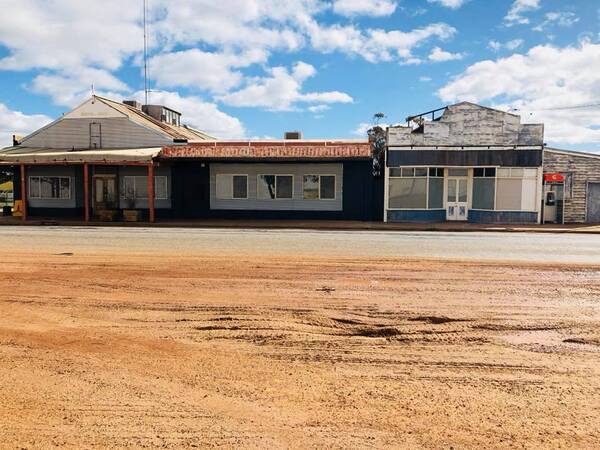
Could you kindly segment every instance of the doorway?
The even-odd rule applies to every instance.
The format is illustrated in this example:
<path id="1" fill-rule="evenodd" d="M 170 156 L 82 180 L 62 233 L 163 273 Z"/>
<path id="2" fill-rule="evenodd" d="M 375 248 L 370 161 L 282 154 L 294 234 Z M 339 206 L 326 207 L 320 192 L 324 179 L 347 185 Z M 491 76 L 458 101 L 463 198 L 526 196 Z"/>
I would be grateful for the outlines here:
<path id="1" fill-rule="evenodd" d="M 118 209 L 118 199 L 117 190 L 116 175 L 94 175 L 93 180 L 94 191 L 93 194 L 93 207 L 95 212 L 98 213 L 101 211 L 112 211 Z"/>
<path id="2" fill-rule="evenodd" d="M 446 190 L 447 194 L 447 205 L 446 209 L 448 221 L 466 221 L 468 217 L 468 177 L 447 177 L 447 186 Z"/>

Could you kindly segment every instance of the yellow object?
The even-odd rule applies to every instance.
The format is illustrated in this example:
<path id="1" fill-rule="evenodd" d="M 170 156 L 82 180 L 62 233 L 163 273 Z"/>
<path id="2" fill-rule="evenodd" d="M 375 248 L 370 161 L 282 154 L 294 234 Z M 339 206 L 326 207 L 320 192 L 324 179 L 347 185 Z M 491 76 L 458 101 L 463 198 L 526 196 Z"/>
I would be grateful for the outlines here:
<path id="1" fill-rule="evenodd" d="M 23 201 L 21 200 L 16 200 L 14 201 L 13 212 L 13 216 L 16 217 L 22 217 L 23 215 Z"/>

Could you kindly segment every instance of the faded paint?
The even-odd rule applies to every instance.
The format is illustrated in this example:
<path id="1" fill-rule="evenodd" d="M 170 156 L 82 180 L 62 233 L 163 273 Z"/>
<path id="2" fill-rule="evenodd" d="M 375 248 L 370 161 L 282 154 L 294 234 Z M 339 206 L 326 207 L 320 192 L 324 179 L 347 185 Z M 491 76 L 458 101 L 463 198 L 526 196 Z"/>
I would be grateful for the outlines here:
<path id="1" fill-rule="evenodd" d="M 564 219 L 565 223 L 583 223 L 587 221 L 588 198 L 588 183 L 595 182 L 600 182 L 600 155 L 588 154 L 579 152 L 575 152 L 546 148 L 544 151 L 544 173 L 560 173 L 565 175 L 564 210 Z"/>
<path id="2" fill-rule="evenodd" d="M 543 146 L 543 124 L 521 124 L 519 116 L 467 102 L 457 104 L 449 106 L 440 118 L 434 121 L 425 121 L 421 130 L 414 130 L 410 127 L 396 126 L 388 128 L 388 146 L 479 146 L 483 145 L 506 146 Z"/>

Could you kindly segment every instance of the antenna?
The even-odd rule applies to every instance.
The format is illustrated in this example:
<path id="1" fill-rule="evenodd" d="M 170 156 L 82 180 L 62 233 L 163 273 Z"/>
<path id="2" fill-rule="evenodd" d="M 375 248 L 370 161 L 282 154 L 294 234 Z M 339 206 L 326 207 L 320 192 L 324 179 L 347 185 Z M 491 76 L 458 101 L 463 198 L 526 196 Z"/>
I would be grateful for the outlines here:
<path id="1" fill-rule="evenodd" d="M 146 106 L 148 103 L 149 90 L 148 87 L 148 72 L 147 49 L 147 0 L 143 0 L 143 26 L 144 48 L 144 82 L 145 102 Z"/>

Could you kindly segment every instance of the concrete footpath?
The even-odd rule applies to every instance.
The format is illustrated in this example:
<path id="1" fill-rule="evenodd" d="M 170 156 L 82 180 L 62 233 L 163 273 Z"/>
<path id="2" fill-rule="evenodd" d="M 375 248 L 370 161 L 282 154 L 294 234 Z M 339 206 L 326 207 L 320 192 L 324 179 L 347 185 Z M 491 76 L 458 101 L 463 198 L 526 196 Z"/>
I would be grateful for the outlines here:
<path id="1" fill-rule="evenodd" d="M 299 229 L 322 230 L 359 230 L 402 231 L 432 231 L 455 232 L 521 232 L 544 233 L 567 233 L 600 234 L 600 224 L 579 224 L 557 225 L 552 224 L 538 225 L 499 225 L 452 222 L 440 223 L 387 223 L 379 222 L 320 220 L 216 220 L 209 219 L 203 220 L 160 220 L 152 224 L 145 222 L 99 222 L 93 221 L 86 223 L 80 220 L 32 218 L 25 221 L 15 217 L 0 217 L 0 225 L 55 226 L 63 226 L 118 227 L 138 227 L 193 228 L 234 228 L 263 229 Z"/>

